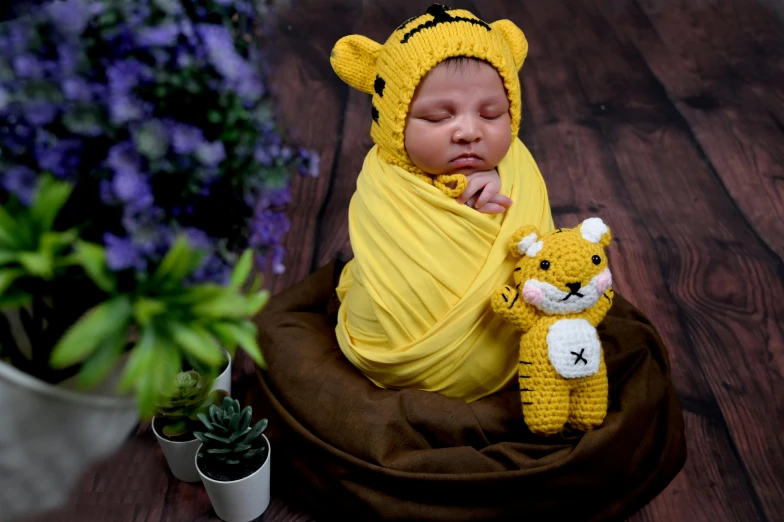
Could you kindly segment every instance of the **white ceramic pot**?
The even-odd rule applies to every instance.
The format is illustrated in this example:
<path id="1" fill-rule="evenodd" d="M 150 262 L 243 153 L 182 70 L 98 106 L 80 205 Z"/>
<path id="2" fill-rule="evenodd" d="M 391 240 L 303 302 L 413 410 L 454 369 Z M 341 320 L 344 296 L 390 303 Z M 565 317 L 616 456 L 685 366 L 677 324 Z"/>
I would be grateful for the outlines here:
<path id="1" fill-rule="evenodd" d="M 11 520 L 16 517 L 54 508 L 65 503 L 73 486 L 83 471 L 91 464 L 114 453 L 126 439 L 139 420 L 134 398 L 115 395 L 115 385 L 120 372 L 116 371 L 99 386 L 85 393 L 68 388 L 74 380 L 57 385 L 52 385 L 31 376 L 4 362 L 0 362 L 0 397 L 2 401 L 2 418 L 0 422 L 0 520 Z"/>
<path id="2" fill-rule="evenodd" d="M 161 448 L 167 463 L 173 475 L 179 480 L 186 482 L 200 482 L 200 477 L 194 465 L 194 457 L 198 448 L 201 443 L 198 439 L 194 438 L 188 441 L 172 441 L 162 437 L 156 429 L 155 422 L 152 422 L 152 428 Z M 226 368 L 214 381 L 211 390 L 221 389 L 227 391 L 231 395 L 231 358 L 230 353 L 226 352 L 228 363 Z"/>
<path id="3" fill-rule="evenodd" d="M 271 447 L 268 439 L 262 434 L 268 449 L 266 460 L 257 471 L 242 479 L 227 482 L 217 481 L 207 476 L 198 468 L 198 455 L 194 460 L 195 464 L 217 516 L 226 522 L 247 522 L 253 520 L 262 515 L 269 505 L 270 501 L 270 487 Z"/>

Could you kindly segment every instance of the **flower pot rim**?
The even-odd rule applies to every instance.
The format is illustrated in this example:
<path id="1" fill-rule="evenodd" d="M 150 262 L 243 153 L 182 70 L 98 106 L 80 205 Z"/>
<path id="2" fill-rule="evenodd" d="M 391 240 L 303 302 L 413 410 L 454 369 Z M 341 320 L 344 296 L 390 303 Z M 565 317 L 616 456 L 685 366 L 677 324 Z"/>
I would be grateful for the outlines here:
<path id="1" fill-rule="evenodd" d="M 50 399 L 62 402 L 76 402 L 87 406 L 98 407 L 121 408 L 135 407 L 135 397 L 90 394 L 89 389 L 82 391 L 73 390 L 45 382 L 27 373 L 4 361 L 0 361 L 0 379 L 4 379 L 43 395 Z"/>
<path id="2" fill-rule="evenodd" d="M 265 460 L 262 463 L 253 473 L 243 478 L 230 481 L 220 481 L 212 479 L 202 472 L 199 466 L 199 459 L 198 454 L 202 447 L 203 443 L 198 446 L 194 459 L 197 471 L 202 478 L 202 481 L 207 481 L 214 484 L 225 485 L 238 483 L 252 478 L 263 469 L 269 463 L 271 455 L 271 445 L 269 440 L 263 432 L 261 435 L 266 442 L 268 450 Z"/>

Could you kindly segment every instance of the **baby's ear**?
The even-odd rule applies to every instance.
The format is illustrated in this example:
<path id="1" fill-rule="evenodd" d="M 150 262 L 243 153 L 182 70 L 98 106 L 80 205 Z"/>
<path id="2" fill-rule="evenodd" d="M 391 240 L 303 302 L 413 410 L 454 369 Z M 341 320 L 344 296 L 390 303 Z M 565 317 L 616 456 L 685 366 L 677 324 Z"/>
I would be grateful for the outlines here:
<path id="1" fill-rule="evenodd" d="M 605 248 L 610 244 L 612 236 L 609 228 L 598 216 L 593 218 L 589 218 L 583 221 L 579 228 L 583 238 L 592 243 L 599 244 Z"/>
<path id="2" fill-rule="evenodd" d="M 528 53 L 528 42 L 522 30 L 513 22 L 509 20 L 503 19 L 490 24 L 493 29 L 500 31 L 511 47 L 517 71 L 521 68 Z"/>
<path id="3" fill-rule="evenodd" d="M 377 61 L 382 45 L 364 36 L 355 34 L 342 37 L 335 45 L 330 54 L 330 62 L 337 75 L 346 83 L 352 87 L 368 94 L 373 95 Z"/>
<path id="4" fill-rule="evenodd" d="M 537 241 L 539 236 L 538 229 L 532 225 L 526 225 L 517 230 L 510 239 L 508 244 L 510 252 L 514 258 L 518 258 L 525 254 L 529 247 Z"/>

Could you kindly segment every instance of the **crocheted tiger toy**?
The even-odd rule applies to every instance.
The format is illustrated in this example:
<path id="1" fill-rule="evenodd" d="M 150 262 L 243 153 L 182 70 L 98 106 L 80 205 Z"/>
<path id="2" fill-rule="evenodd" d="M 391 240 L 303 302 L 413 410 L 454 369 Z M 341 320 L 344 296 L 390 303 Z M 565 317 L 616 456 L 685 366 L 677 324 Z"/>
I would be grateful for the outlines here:
<path id="1" fill-rule="evenodd" d="M 596 329 L 612 305 L 612 279 L 604 249 L 611 241 L 611 230 L 598 218 L 590 218 L 574 229 L 559 229 L 540 235 L 534 226 L 525 226 L 516 231 L 508 243 L 512 256 L 519 258 L 514 273 L 515 287 L 505 286 L 496 290 L 491 299 L 493 310 L 524 332 L 520 342 L 519 381 L 524 418 L 530 430 L 541 435 L 551 435 L 560 432 L 566 423 L 579 430 L 588 431 L 600 426 L 605 418 L 608 402 L 608 379 L 601 345 Z"/>
<path id="2" fill-rule="evenodd" d="M 521 116 L 521 91 L 518 73 L 528 53 L 528 43 L 522 31 L 511 20 L 500 20 L 490 23 L 483 21 L 467 10 L 453 8 L 439 4 L 431 4 L 424 14 L 410 18 L 397 27 L 383 44 L 358 34 L 341 37 L 330 52 L 330 62 L 337 75 L 350 86 L 372 96 L 372 112 L 371 135 L 383 159 L 408 171 L 452 197 L 457 197 L 466 189 L 467 181 L 463 174 L 446 174 L 433 177 L 423 172 L 411 162 L 404 147 L 404 131 L 409 105 L 422 78 L 435 66 L 450 57 L 465 56 L 485 60 L 496 68 L 503 81 L 510 102 L 511 136 L 517 137 Z"/>

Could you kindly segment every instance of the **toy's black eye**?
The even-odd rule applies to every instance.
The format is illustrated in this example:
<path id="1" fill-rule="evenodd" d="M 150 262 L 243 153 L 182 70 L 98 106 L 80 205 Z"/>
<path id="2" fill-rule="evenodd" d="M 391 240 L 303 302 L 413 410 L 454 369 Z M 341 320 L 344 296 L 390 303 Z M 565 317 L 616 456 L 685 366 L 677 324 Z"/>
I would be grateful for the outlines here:
<path id="1" fill-rule="evenodd" d="M 540 264 L 540 268 L 543 270 L 548 270 L 550 266 L 550 262 L 547 260 L 542 260 Z"/>
<path id="2" fill-rule="evenodd" d="M 598 265 L 601 263 L 601 259 L 600 256 L 596 255 L 595 254 L 592 258 L 592 262 L 596 265 Z"/>

